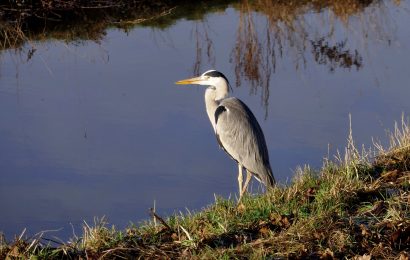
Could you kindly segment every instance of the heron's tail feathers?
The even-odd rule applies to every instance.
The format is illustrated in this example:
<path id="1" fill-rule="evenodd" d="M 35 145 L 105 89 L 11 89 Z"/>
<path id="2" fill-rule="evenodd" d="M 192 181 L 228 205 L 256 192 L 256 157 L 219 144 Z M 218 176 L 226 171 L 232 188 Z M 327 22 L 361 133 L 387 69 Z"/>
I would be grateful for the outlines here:
<path id="1" fill-rule="evenodd" d="M 274 187 L 274 186 L 276 182 L 271 169 L 269 167 L 269 171 L 268 169 L 267 174 L 265 174 L 264 183 L 267 188 L 271 188 Z"/>
<path id="2" fill-rule="evenodd" d="M 265 174 L 254 174 L 254 177 L 260 182 L 264 184 L 267 188 L 270 188 L 274 187 L 276 182 L 271 169 L 269 166 L 264 173 Z"/>

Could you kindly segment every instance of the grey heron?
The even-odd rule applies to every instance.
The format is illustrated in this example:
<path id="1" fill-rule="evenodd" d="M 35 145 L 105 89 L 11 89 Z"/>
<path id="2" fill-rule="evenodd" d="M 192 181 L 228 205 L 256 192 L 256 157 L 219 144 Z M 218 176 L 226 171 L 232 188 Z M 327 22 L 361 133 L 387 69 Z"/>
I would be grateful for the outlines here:
<path id="1" fill-rule="evenodd" d="M 205 100 L 206 110 L 220 147 L 234 160 L 238 163 L 239 202 L 247 188 L 252 175 L 267 187 L 272 187 L 275 182 L 270 165 L 268 151 L 264 135 L 260 126 L 250 109 L 240 100 L 234 97 L 228 97 L 229 93 L 229 81 L 221 72 L 214 70 L 208 70 L 200 76 L 182 80 L 176 82 L 176 84 L 190 84 L 207 85 L 205 93 Z M 245 167 L 247 175 L 244 185 L 242 171 Z"/>

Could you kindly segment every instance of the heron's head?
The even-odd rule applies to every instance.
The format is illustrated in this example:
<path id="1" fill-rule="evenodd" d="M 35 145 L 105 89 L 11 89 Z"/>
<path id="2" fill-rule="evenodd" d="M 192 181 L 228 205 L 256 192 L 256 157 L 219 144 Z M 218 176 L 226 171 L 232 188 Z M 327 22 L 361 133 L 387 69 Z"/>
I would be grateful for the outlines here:
<path id="1" fill-rule="evenodd" d="M 209 86 L 214 87 L 217 89 L 223 89 L 227 92 L 229 91 L 229 87 L 230 85 L 228 80 L 225 75 L 218 71 L 214 70 L 209 70 L 205 72 L 200 76 L 177 81 L 175 84 L 185 84 L 183 85 L 190 84 L 205 85 Z"/>

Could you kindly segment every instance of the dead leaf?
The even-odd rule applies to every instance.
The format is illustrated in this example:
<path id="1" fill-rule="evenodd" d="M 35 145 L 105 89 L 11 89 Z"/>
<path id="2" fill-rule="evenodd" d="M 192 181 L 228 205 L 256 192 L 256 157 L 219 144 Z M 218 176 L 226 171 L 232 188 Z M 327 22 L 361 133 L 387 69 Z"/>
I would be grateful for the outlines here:
<path id="1" fill-rule="evenodd" d="M 401 229 L 397 230 L 391 234 L 391 238 L 390 238 L 393 243 L 395 243 L 399 238 L 401 234 L 401 230 L 399 230 Z"/>
<path id="2" fill-rule="evenodd" d="M 360 224 L 360 227 L 362 236 L 367 237 L 368 237 L 372 234 L 371 233 L 368 229 L 364 224 Z"/>
<path id="3" fill-rule="evenodd" d="M 17 246 L 14 246 L 8 253 L 6 257 L 6 259 L 13 259 L 22 257 L 19 249 Z"/>
<path id="4" fill-rule="evenodd" d="M 372 209 L 369 211 L 373 214 L 377 216 L 381 214 L 384 210 L 385 209 L 385 205 L 384 201 L 379 201 L 377 202 L 376 202 Z"/>
<path id="5" fill-rule="evenodd" d="M 354 257 L 353 259 L 358 260 L 371 260 L 371 254 L 369 255 L 365 254 L 362 256 L 359 255 Z"/>
<path id="6" fill-rule="evenodd" d="M 322 255 L 321 255 L 320 259 L 334 259 L 334 254 L 328 247 Z"/>
<path id="7" fill-rule="evenodd" d="M 316 189 L 313 187 L 311 187 L 307 189 L 304 195 L 303 201 L 304 200 L 306 202 L 311 202 L 315 199 Z"/>
<path id="8" fill-rule="evenodd" d="M 283 215 L 271 214 L 270 217 L 271 223 L 278 226 L 283 228 L 287 228 L 292 224 L 294 216 L 293 214 L 287 215 Z"/>
<path id="9" fill-rule="evenodd" d="M 270 231 L 269 228 L 268 228 L 265 226 L 264 226 L 260 228 L 259 231 L 260 234 L 265 237 L 269 235 Z"/>
<path id="10" fill-rule="evenodd" d="M 384 181 L 389 182 L 395 182 L 398 177 L 399 173 L 398 175 L 398 170 L 396 169 L 397 170 L 390 171 L 382 174 L 381 177 L 382 177 Z"/>
<path id="11" fill-rule="evenodd" d="M 237 206 L 237 210 L 240 214 L 241 213 L 245 212 L 246 208 L 243 203 L 241 203 Z"/>
<path id="12" fill-rule="evenodd" d="M 177 241 L 178 239 L 178 235 L 176 233 L 172 233 L 171 237 L 173 241 Z"/>
<path id="13" fill-rule="evenodd" d="M 400 252 L 399 260 L 409 260 L 409 254 L 406 252 L 402 252 L 401 254 Z"/>
<path id="14" fill-rule="evenodd" d="M 320 240 L 324 238 L 324 234 L 322 233 L 320 233 L 316 231 L 313 233 L 314 238 L 318 240 Z"/>

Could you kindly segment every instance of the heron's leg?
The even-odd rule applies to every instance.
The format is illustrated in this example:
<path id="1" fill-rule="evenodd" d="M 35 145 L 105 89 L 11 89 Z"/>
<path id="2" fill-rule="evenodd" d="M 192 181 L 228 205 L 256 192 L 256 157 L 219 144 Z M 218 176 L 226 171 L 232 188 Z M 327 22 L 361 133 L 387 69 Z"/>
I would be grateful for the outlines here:
<path id="1" fill-rule="evenodd" d="M 243 166 L 242 165 L 238 163 L 238 180 L 239 190 L 239 194 L 242 194 L 242 190 L 243 178 L 242 170 Z"/>
<path id="2" fill-rule="evenodd" d="M 245 183 L 242 189 L 244 193 L 245 191 L 246 193 L 247 188 L 252 176 L 251 171 L 250 173 L 247 169 L 246 171 L 247 175 L 246 178 Z"/>
<path id="3" fill-rule="evenodd" d="M 247 188 L 248 185 L 250 181 L 252 176 L 250 172 L 246 169 L 246 172 L 247 174 L 244 186 L 242 188 L 242 193 L 240 195 L 240 200 L 245 192 L 246 192 Z"/>

